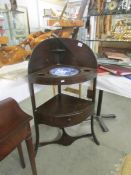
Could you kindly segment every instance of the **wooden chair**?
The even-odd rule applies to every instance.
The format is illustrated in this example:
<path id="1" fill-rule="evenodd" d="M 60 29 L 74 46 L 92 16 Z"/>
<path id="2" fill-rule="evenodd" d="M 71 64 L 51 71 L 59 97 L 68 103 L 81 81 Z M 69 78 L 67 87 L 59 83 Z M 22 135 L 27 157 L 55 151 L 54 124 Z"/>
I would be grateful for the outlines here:
<path id="1" fill-rule="evenodd" d="M 70 145 L 74 141 L 79 138 L 88 136 L 92 136 L 96 144 L 99 144 L 94 132 L 93 119 L 95 100 L 96 84 L 96 80 L 97 72 L 96 74 L 97 64 L 96 59 L 93 53 L 89 47 L 83 43 L 79 41 L 73 39 L 65 38 L 54 38 L 43 41 L 39 44 L 34 50 L 31 58 L 29 62 L 28 71 L 29 75 L 28 76 L 30 90 L 30 94 L 32 103 L 35 124 L 36 134 L 36 151 L 38 146 L 42 146 L 48 144 L 56 143 L 64 145 Z M 61 86 L 66 85 L 85 82 L 86 81 L 91 81 L 93 85 L 92 93 L 91 94 L 90 99 L 85 99 L 79 98 L 62 93 Z M 58 85 L 58 94 L 46 102 L 39 106 L 36 106 L 36 102 L 34 90 L 34 84 L 49 85 Z M 62 137 L 51 142 L 39 142 L 39 125 L 44 124 L 60 128 L 63 132 Z M 91 134 L 87 134 L 82 136 L 74 137 L 69 136 L 66 132 L 64 128 L 78 124 L 90 117 L 91 115 Z M 52 74 L 51 70 L 58 68 L 65 67 L 79 70 L 77 74 L 72 76 L 57 76 Z"/>
<path id="2" fill-rule="evenodd" d="M 20 108 L 15 100 L 11 98 L 8 98 L 0 102 L 0 161 L 2 160 L 9 154 L 17 147 L 20 158 L 21 164 L 23 168 L 25 168 L 25 164 L 24 160 L 23 155 L 21 144 L 21 143 L 24 139 L 26 142 L 27 147 L 30 161 L 32 169 L 32 173 L 33 175 L 37 175 L 35 161 L 35 156 L 32 142 L 30 124 L 29 126 L 29 122 L 32 118 L 32 117 L 23 112 Z"/>

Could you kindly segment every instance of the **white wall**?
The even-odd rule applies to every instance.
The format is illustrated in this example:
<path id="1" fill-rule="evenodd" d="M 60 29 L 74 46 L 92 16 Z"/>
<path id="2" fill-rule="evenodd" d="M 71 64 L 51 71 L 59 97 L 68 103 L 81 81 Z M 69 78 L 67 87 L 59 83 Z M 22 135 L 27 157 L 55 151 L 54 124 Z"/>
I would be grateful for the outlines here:
<path id="1" fill-rule="evenodd" d="M 37 0 L 17 0 L 17 2 L 18 6 L 22 6 L 26 7 L 28 11 L 29 21 L 30 28 L 31 32 L 36 31 L 38 31 L 40 27 L 39 17 L 38 8 L 38 4 Z"/>
<path id="2" fill-rule="evenodd" d="M 0 0 L 1 5 L 2 4 L 5 3 L 9 3 L 9 0 Z"/>

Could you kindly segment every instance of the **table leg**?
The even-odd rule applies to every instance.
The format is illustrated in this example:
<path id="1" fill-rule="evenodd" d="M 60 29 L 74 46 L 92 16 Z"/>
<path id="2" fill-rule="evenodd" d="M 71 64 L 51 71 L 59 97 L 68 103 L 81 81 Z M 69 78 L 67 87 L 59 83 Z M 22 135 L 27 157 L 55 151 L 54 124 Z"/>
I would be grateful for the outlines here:
<path id="1" fill-rule="evenodd" d="M 103 120 L 103 118 L 115 118 L 117 117 L 113 114 L 101 115 L 101 109 L 103 97 L 103 90 L 99 90 L 98 101 L 97 109 L 96 118 L 99 123 L 99 124 L 101 128 L 104 132 L 108 132 L 109 130 L 105 124 Z"/>

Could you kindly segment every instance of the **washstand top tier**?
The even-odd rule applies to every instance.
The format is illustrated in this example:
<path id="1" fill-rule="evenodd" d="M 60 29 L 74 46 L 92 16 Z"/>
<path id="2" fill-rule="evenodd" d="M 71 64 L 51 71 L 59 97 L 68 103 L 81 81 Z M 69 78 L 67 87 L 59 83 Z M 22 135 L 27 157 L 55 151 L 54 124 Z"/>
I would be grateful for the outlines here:
<path id="1" fill-rule="evenodd" d="M 95 56 L 90 48 L 86 45 L 80 41 L 72 39 L 66 38 L 52 38 L 43 41 L 35 48 L 29 61 L 28 70 L 28 74 L 29 74 L 28 78 L 30 83 L 42 84 L 55 85 L 64 84 L 62 85 L 69 84 L 79 83 L 90 80 L 96 77 L 96 73 L 97 63 Z"/>

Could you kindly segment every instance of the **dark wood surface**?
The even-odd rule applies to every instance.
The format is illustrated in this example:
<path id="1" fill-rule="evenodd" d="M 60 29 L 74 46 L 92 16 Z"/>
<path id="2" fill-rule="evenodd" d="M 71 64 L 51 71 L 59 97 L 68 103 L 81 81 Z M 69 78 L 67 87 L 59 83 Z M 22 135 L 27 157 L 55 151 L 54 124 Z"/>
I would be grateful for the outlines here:
<path id="1" fill-rule="evenodd" d="M 34 152 L 33 143 L 32 145 L 31 131 L 30 127 L 29 122 L 32 118 L 32 117 L 23 112 L 18 105 L 16 101 L 11 98 L 8 98 L 0 102 L 0 160 L 2 160 L 16 148 L 18 148 L 18 151 L 23 169 L 25 166 L 22 150 L 21 146 L 21 142 L 24 140 L 25 140 L 28 148 L 28 152 L 30 159 L 32 170 L 33 175 L 37 175 L 35 161 L 34 156 L 35 156 Z"/>
<path id="2" fill-rule="evenodd" d="M 96 85 L 96 72 L 97 64 L 96 59 L 92 51 L 88 46 L 83 43 L 79 41 L 67 38 L 53 38 L 44 41 L 37 46 L 34 50 L 32 54 L 31 58 L 29 62 L 28 70 L 29 76 L 28 74 L 30 93 L 33 110 L 35 124 L 36 134 L 36 151 L 38 146 L 42 146 L 48 144 L 56 143 L 64 145 L 68 145 L 77 139 L 82 137 L 72 137 L 67 134 L 64 129 L 65 127 L 72 126 L 78 124 L 83 121 L 91 115 L 91 134 L 90 134 L 93 138 L 96 144 L 99 144 L 94 132 L 93 119 L 95 101 Z M 92 95 L 90 100 L 73 97 L 68 95 L 62 94 L 61 87 L 63 85 L 78 83 L 85 81 L 91 81 L 93 85 L 92 88 Z M 34 89 L 34 84 L 39 84 L 58 85 L 58 95 L 52 98 L 48 101 L 40 106 L 36 107 L 36 103 Z M 44 124 L 57 127 L 62 129 L 63 133 L 61 137 L 57 140 L 50 142 L 39 143 L 39 124 Z M 50 69 L 55 68 L 60 66 L 67 66 L 79 69 L 79 73 L 75 75 L 71 76 L 55 76 L 50 74 Z"/>
<path id="3" fill-rule="evenodd" d="M 9 137 L 13 129 L 17 134 L 17 130 L 21 129 L 22 125 L 25 126 L 25 124 L 27 124 L 32 118 L 32 117 L 28 115 L 21 110 L 16 102 L 10 98 L 7 99 L 3 101 L 0 101 L 0 141 L 1 141 L 7 137 Z"/>
<path id="4" fill-rule="evenodd" d="M 94 109 L 94 103 L 90 101 L 83 99 L 78 98 L 63 94 L 58 94 L 42 105 L 37 108 L 36 113 L 38 120 L 39 123 L 44 123 L 51 126 L 55 126 L 60 128 L 72 126 L 81 122 L 91 115 Z"/>

